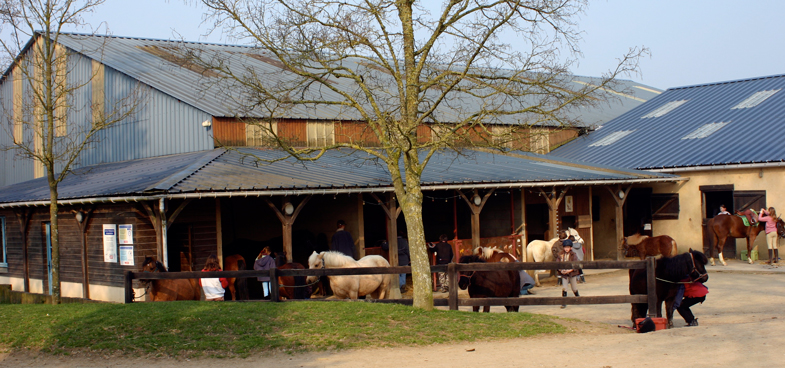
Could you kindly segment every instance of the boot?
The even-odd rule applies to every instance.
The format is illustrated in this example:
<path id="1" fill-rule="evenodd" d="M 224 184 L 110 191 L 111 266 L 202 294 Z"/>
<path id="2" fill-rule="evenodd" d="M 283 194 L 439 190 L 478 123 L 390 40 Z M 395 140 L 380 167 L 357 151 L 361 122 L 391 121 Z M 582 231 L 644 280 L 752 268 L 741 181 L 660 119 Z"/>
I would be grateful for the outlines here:
<path id="1" fill-rule="evenodd" d="M 769 249 L 768 252 L 768 257 L 769 255 L 768 261 L 764 262 L 767 264 L 771 264 L 774 263 L 773 249 Z"/>
<path id="2" fill-rule="evenodd" d="M 567 296 L 567 291 L 562 291 L 562 297 L 566 298 Z M 566 304 L 564 304 L 562 305 L 561 306 L 562 309 L 566 308 Z"/>
<path id="3" fill-rule="evenodd" d="M 578 291 L 574 291 L 574 295 L 575 297 L 579 297 L 580 296 Z"/>
<path id="4" fill-rule="evenodd" d="M 778 249 L 774 249 L 773 251 L 774 255 L 773 259 L 773 263 L 778 263 L 779 257 L 778 253 Z"/>
<path id="5" fill-rule="evenodd" d="M 697 318 L 693 319 L 688 325 L 689 326 L 699 326 Z"/>

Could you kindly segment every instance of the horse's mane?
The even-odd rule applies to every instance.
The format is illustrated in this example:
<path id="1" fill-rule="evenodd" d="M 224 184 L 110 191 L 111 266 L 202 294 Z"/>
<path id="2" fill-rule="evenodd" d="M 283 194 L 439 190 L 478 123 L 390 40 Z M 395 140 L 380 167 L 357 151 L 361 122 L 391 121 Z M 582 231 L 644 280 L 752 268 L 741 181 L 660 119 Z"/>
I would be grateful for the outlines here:
<path id="1" fill-rule="evenodd" d="M 493 255 L 495 253 L 504 253 L 503 251 L 498 249 L 487 247 L 478 247 L 480 248 L 476 248 L 473 254 L 478 255 L 481 259 L 486 260 L 490 259 Z"/>
<path id="2" fill-rule="evenodd" d="M 486 261 L 478 255 L 466 255 L 464 256 L 463 256 L 459 259 L 459 263 L 483 263 Z"/>
<path id="3" fill-rule="evenodd" d="M 320 253 L 325 263 L 325 267 L 338 267 L 338 268 L 346 266 L 357 266 L 357 261 L 351 257 L 344 254 L 340 252 L 332 251 L 324 251 Z M 309 263 L 310 265 L 310 258 Z"/>
<path id="4" fill-rule="evenodd" d="M 693 265 L 693 257 L 696 264 L 704 265 L 708 263 L 708 259 L 706 255 L 700 251 L 693 250 L 670 258 L 661 258 L 658 262 L 657 269 L 661 271 L 661 277 L 667 280 L 675 282 L 681 281 L 684 278 L 691 272 Z"/>
<path id="5" fill-rule="evenodd" d="M 636 245 L 640 243 L 650 237 L 647 235 L 635 234 L 629 236 L 625 238 L 628 244 L 631 245 Z"/>
<path id="6" fill-rule="evenodd" d="M 158 261 L 151 257 L 146 257 L 144 261 L 143 260 L 142 269 L 146 266 L 151 263 L 154 263 L 155 267 L 158 272 L 168 272 L 161 262 Z"/>

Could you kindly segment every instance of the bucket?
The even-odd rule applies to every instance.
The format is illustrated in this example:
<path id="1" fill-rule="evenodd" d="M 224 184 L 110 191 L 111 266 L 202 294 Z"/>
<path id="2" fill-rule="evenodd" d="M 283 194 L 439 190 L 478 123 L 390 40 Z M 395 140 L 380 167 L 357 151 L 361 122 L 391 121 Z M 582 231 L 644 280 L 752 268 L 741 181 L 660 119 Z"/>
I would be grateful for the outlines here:
<path id="1" fill-rule="evenodd" d="M 653 317 L 651 318 L 655 325 L 655 331 L 663 330 L 666 329 L 667 323 L 667 318 L 659 317 Z M 646 318 L 637 318 L 635 321 L 635 326 L 637 326 Z M 641 331 L 637 330 L 635 330 L 639 332 Z"/>
<path id="2" fill-rule="evenodd" d="M 752 261 L 756 261 L 759 259 L 759 255 L 757 250 L 753 250 L 751 253 L 752 257 Z M 745 250 L 741 252 L 740 256 L 742 261 L 748 261 L 747 251 Z"/>

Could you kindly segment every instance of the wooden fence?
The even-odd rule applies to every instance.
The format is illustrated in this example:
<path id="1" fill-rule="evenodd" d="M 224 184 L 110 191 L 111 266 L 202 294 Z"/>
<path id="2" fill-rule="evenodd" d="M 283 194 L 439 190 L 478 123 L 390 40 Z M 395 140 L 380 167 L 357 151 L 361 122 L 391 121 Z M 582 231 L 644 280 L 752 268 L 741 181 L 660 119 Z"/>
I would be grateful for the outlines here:
<path id="1" fill-rule="evenodd" d="M 581 268 L 586 269 L 647 269 L 647 295 L 623 295 L 583 296 L 576 298 L 550 297 L 489 298 L 458 298 L 458 287 L 450 287 L 448 299 L 434 299 L 434 306 L 447 306 L 452 310 L 457 310 L 459 306 L 497 306 L 530 305 L 554 305 L 648 303 L 649 316 L 653 317 L 656 310 L 656 287 L 654 258 L 650 257 L 643 261 L 591 261 L 569 262 L 547 262 L 481 263 L 437 265 L 431 266 L 431 272 L 447 272 L 451 285 L 457 285 L 458 272 L 465 271 L 538 270 Z M 225 277 L 226 278 L 247 278 L 263 276 L 270 276 L 271 301 L 280 302 L 277 276 L 318 276 L 341 275 L 390 274 L 411 273 L 411 266 L 393 267 L 307 269 L 301 270 L 293 269 L 281 270 L 277 269 L 257 271 L 176 272 L 141 272 L 125 271 L 125 303 L 132 303 L 134 299 L 132 284 L 134 279 L 176 279 Z M 384 299 L 367 301 L 381 303 L 394 303 L 412 305 L 412 299 Z"/>

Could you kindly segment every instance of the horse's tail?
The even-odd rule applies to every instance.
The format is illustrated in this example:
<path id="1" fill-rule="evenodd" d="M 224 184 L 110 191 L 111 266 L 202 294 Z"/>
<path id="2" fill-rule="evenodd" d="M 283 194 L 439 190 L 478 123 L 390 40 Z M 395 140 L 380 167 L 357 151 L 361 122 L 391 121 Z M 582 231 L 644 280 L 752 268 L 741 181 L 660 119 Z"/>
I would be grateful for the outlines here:
<path id="1" fill-rule="evenodd" d="M 249 299 L 247 283 L 247 278 L 241 277 L 235 279 L 235 289 L 237 293 L 236 300 L 247 300 Z M 246 266 L 245 262 L 243 258 L 239 258 L 237 261 L 238 270 L 245 270 Z"/>

